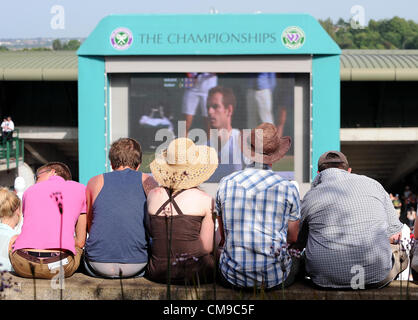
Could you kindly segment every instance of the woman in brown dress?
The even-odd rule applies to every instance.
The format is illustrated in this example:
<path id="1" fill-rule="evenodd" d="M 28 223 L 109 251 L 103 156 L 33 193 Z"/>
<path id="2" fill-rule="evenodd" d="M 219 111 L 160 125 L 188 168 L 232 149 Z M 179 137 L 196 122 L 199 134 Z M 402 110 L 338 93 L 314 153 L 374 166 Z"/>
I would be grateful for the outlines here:
<path id="1" fill-rule="evenodd" d="M 169 278 L 171 284 L 193 284 L 209 282 L 213 281 L 215 264 L 212 253 L 213 249 L 214 223 L 212 215 L 213 209 L 213 198 L 197 187 L 212 175 L 218 164 L 218 158 L 215 150 L 209 147 L 195 145 L 192 140 L 185 138 L 180 138 L 171 142 L 167 149 L 157 156 L 150 166 L 154 179 L 161 185 L 148 194 L 147 202 L 149 219 L 148 224 L 149 233 L 152 240 L 150 258 L 147 275 L 150 280 L 167 284 Z"/>

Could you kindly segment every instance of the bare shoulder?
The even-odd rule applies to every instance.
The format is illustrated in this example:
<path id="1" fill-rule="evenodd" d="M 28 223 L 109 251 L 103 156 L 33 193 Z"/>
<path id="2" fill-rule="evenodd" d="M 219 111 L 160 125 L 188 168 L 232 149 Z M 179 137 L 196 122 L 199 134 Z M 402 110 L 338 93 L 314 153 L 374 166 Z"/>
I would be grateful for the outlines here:
<path id="1" fill-rule="evenodd" d="M 101 174 L 96 176 L 95 176 L 90 179 L 87 184 L 86 190 L 93 195 L 93 197 L 99 193 L 102 188 L 104 184 L 104 182 L 103 175 Z"/>
<path id="2" fill-rule="evenodd" d="M 90 179 L 87 184 L 87 187 L 92 188 L 94 188 L 99 185 L 103 185 L 103 180 L 104 182 L 103 175 L 101 174 L 96 176 L 95 176 Z"/>
<path id="3" fill-rule="evenodd" d="M 189 196 L 193 197 L 195 199 L 199 199 L 200 202 L 205 204 L 206 206 L 210 206 L 212 201 L 212 197 L 204 191 L 197 188 L 195 188 L 188 190 L 190 191 Z"/>
<path id="4" fill-rule="evenodd" d="M 165 193 L 164 189 L 162 187 L 158 187 L 158 186 L 154 188 L 149 191 L 148 197 L 154 197 L 159 196 L 163 193 Z"/>

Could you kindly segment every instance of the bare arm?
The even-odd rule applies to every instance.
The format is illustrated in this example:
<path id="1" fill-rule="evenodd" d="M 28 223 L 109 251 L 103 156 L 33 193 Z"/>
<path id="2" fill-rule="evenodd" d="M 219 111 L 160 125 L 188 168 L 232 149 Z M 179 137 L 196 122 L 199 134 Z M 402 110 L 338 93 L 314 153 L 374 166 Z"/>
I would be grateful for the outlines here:
<path id="1" fill-rule="evenodd" d="M 288 223 L 287 242 L 289 244 L 297 243 L 296 242 L 298 238 L 299 228 L 299 220 L 295 220 L 297 221 L 289 221 Z"/>
<path id="2" fill-rule="evenodd" d="M 11 239 L 9 243 L 9 247 L 8 251 L 10 252 L 12 250 L 12 246 L 13 246 L 18 236 L 19 235 L 14 235 Z"/>
<path id="3" fill-rule="evenodd" d="M 87 231 L 90 232 L 91 224 L 92 224 L 93 216 L 92 207 L 95 200 L 100 191 L 103 186 L 104 181 L 103 179 L 103 175 L 99 175 L 90 179 L 87 185 L 86 190 L 86 221 Z"/>
<path id="4" fill-rule="evenodd" d="M 150 191 L 155 188 L 158 187 L 158 184 L 153 177 L 145 173 L 143 173 L 142 178 L 143 187 L 146 195 L 147 196 Z"/>
<path id="5" fill-rule="evenodd" d="M 220 238 L 217 252 L 215 252 L 216 257 L 216 261 L 219 261 L 219 259 L 226 241 L 225 237 L 225 233 L 224 226 L 222 218 L 222 203 L 221 199 L 222 193 L 218 187 L 216 198 L 215 210 L 217 214 L 218 228 L 217 232 L 217 236 Z"/>
<path id="6" fill-rule="evenodd" d="M 418 219 L 415 219 L 414 228 L 414 238 L 417 239 L 418 239 Z"/>
<path id="7" fill-rule="evenodd" d="M 75 232 L 75 246 L 81 248 L 83 248 L 85 244 L 87 233 L 87 218 L 85 213 L 81 213 L 77 221 Z"/>
<path id="8" fill-rule="evenodd" d="M 217 217 L 218 223 L 218 230 L 221 238 L 219 243 L 219 247 L 223 247 L 225 242 L 224 228 L 222 218 L 223 217 L 219 216 Z"/>
<path id="9" fill-rule="evenodd" d="M 204 217 L 202 221 L 201 231 L 200 232 L 200 236 L 204 250 L 210 254 L 213 250 L 213 245 L 214 227 L 214 223 L 212 215 L 212 206 L 210 204 L 208 209 L 207 209 Z M 211 203 L 212 199 L 210 197 L 209 201 Z"/>
<path id="10" fill-rule="evenodd" d="M 389 240 L 391 244 L 397 244 L 401 237 L 401 232 L 399 232 L 395 234 L 391 236 L 390 236 Z M 415 231 L 414 232 L 415 234 Z"/>
<path id="11" fill-rule="evenodd" d="M 297 242 L 293 246 L 301 251 L 306 247 L 306 245 L 307 241 L 309 232 L 309 228 L 308 224 L 306 220 L 303 220 L 299 222 L 299 229 Z"/>
<path id="12" fill-rule="evenodd" d="M 93 192 L 91 187 L 90 180 L 87 186 L 86 191 L 86 208 L 87 206 L 86 213 L 86 221 L 88 233 L 90 230 L 92 222 L 92 207 L 93 199 L 92 201 L 93 196 Z"/>

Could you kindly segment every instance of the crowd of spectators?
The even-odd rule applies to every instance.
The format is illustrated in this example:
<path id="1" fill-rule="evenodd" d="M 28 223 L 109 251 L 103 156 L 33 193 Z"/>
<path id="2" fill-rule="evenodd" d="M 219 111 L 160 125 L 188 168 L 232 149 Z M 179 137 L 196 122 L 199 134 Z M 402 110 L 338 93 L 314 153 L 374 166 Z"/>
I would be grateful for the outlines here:
<path id="1" fill-rule="evenodd" d="M 51 279 L 58 273 L 63 277 L 71 277 L 77 270 L 92 277 L 107 278 L 128 278 L 144 276 L 154 282 L 184 284 L 218 281 L 223 286 L 238 289 L 262 288 L 268 290 L 290 286 L 299 277 L 315 287 L 337 289 L 383 288 L 405 271 L 410 261 L 401 238 L 404 225 L 400 220 L 404 211 L 409 226 L 413 229 L 416 211 L 416 196 L 408 185 L 402 195 L 389 195 L 380 183 L 368 177 L 353 173 L 345 154 L 335 150 L 324 152 L 317 162 L 318 173 L 312 183 L 311 188 L 301 201 L 297 184 L 283 178 L 271 168 L 285 156 L 291 145 L 291 137 L 281 135 L 282 130 L 271 123 L 263 123 L 255 127 L 248 136 L 235 135 L 242 147 L 238 159 L 247 159 L 245 167 L 223 172 L 214 199 L 198 187 L 219 171 L 222 155 L 211 145 L 197 145 L 189 138 L 177 138 L 157 154 L 150 166 L 152 175 L 141 172 L 142 150 L 139 142 L 131 138 L 122 138 L 112 143 L 109 154 L 112 171 L 91 177 L 86 186 L 73 180 L 69 166 L 60 162 L 50 162 L 37 169 L 34 184 L 23 193 L 22 199 L 6 188 L 0 189 L 0 268 L 22 277 Z M 224 129 L 222 135 L 213 136 L 221 147 L 231 142 L 232 128 L 229 121 L 235 104 L 224 102 L 228 92 L 217 88 L 209 92 L 208 111 L 211 127 Z M 224 128 L 218 122 L 226 124 Z"/>
<path id="2" fill-rule="evenodd" d="M 417 193 L 411 189 L 409 185 L 405 185 L 402 195 L 390 193 L 391 200 L 400 220 L 405 223 L 413 230 L 416 217 L 417 207 Z"/>

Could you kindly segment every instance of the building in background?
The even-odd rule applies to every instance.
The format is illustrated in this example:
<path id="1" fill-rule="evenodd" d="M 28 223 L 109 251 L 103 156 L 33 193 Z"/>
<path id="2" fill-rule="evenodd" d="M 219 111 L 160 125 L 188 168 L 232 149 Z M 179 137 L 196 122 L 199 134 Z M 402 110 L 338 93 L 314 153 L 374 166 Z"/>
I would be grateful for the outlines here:
<path id="1" fill-rule="evenodd" d="M 342 50 L 340 71 L 341 79 L 341 127 L 340 131 L 341 151 L 347 155 L 354 172 L 367 175 L 382 183 L 388 192 L 401 193 L 405 184 L 418 188 L 418 116 L 418 50 Z M 78 133 L 77 56 L 75 52 L 0 52 L 0 116 L 11 115 L 19 132 L 19 136 L 25 140 L 25 162 L 32 170 L 49 161 L 62 161 L 69 164 L 75 179 L 78 179 Z M 14 170 L 2 170 L 0 174 L 0 182 L 4 185 L 13 186 L 14 179 L 18 173 Z"/>

